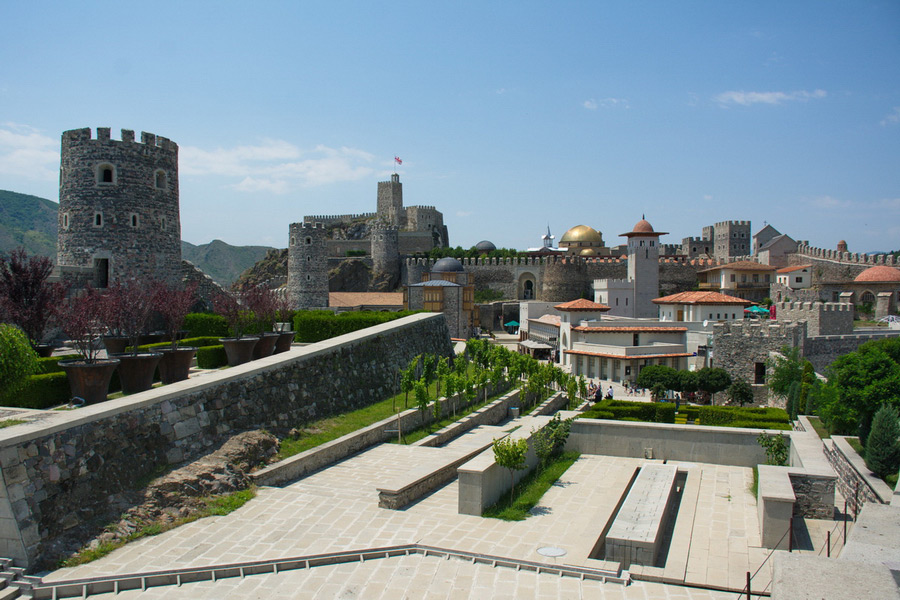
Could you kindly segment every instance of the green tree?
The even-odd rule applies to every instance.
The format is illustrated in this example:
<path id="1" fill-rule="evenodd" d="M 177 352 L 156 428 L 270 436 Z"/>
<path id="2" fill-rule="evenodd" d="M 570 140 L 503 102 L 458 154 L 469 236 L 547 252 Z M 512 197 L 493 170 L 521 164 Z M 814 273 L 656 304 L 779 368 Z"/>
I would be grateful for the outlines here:
<path id="1" fill-rule="evenodd" d="M 731 378 L 726 370 L 719 368 L 705 367 L 697 371 L 698 379 L 698 389 L 711 397 L 713 393 L 723 391 L 731 385 Z"/>
<path id="2" fill-rule="evenodd" d="M 744 379 L 738 378 L 733 381 L 727 392 L 728 397 L 731 402 L 744 406 L 745 403 L 752 403 L 754 398 L 753 390 L 750 384 Z"/>
<path id="3" fill-rule="evenodd" d="M 884 479 L 888 475 L 897 473 L 900 466 L 900 428 L 897 411 L 893 406 L 882 405 L 880 409 L 875 413 L 865 449 L 865 461 L 868 468 Z"/>
<path id="4" fill-rule="evenodd" d="M 425 384 L 423 380 L 417 380 L 414 385 L 414 396 L 416 401 L 416 405 L 421 414 L 423 425 L 429 402 L 429 397 L 427 385 Z"/>
<path id="5" fill-rule="evenodd" d="M 446 375 L 444 382 L 445 384 L 445 394 L 451 407 L 453 416 L 456 417 L 456 409 L 457 399 L 456 395 L 461 392 L 460 378 L 455 372 L 451 372 Z"/>
<path id="6" fill-rule="evenodd" d="M 787 397 L 786 411 L 790 416 L 791 420 L 796 420 L 798 415 L 802 385 L 800 381 L 793 381 L 789 387 Z"/>
<path id="7" fill-rule="evenodd" d="M 788 348 L 786 347 L 781 349 L 781 354 L 768 362 L 772 372 L 767 382 L 769 389 L 776 394 L 783 396 L 787 395 L 791 384 L 796 381 L 802 381 L 804 362 L 800 357 L 798 348 Z"/>
<path id="8" fill-rule="evenodd" d="M 404 408 L 408 408 L 408 403 L 409 393 L 414 390 L 416 381 L 415 374 L 417 363 L 413 360 L 406 369 L 402 369 L 400 373 L 400 383 L 401 389 L 405 394 L 405 399 Z"/>
<path id="9" fill-rule="evenodd" d="M 437 362 L 436 369 L 436 394 L 439 398 L 441 394 L 441 384 L 446 378 L 450 371 L 449 359 L 446 357 L 440 357 Z"/>
<path id="10" fill-rule="evenodd" d="M 499 466 L 505 468 L 509 471 L 511 480 L 511 500 L 510 505 L 515 497 L 515 471 L 522 470 L 526 467 L 526 460 L 528 448 L 527 440 L 523 438 L 519 438 L 514 440 L 509 437 L 493 440 L 493 450 L 495 461 Z"/>
<path id="11" fill-rule="evenodd" d="M 667 390 L 676 389 L 678 382 L 678 371 L 670 367 L 662 365 L 651 365 L 642 368 L 635 383 L 640 387 L 654 391 L 654 398 L 658 399 L 656 392 L 661 390 L 663 396 Z"/>
<path id="12" fill-rule="evenodd" d="M 38 358 L 30 343 L 26 334 L 20 328 L 7 324 L 0 324 L 0 397 L 19 389 L 29 376 L 33 375 L 38 370 Z"/>
<path id="13" fill-rule="evenodd" d="M 431 354 L 426 354 L 422 356 L 422 377 L 426 385 L 430 385 L 435 379 L 437 368 L 437 357 Z"/>

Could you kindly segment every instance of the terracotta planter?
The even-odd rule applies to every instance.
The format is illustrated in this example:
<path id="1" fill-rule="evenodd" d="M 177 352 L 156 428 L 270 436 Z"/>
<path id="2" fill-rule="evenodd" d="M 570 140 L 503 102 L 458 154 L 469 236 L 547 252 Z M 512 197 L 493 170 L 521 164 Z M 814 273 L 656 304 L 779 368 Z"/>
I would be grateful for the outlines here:
<path id="1" fill-rule="evenodd" d="M 253 356 L 253 350 L 259 338 L 255 337 L 244 337 L 240 338 L 223 338 L 219 340 L 223 345 L 226 353 L 229 366 L 236 366 L 251 361 Z"/>
<path id="2" fill-rule="evenodd" d="M 165 336 L 161 333 L 150 333 L 139 336 L 138 345 L 144 345 L 162 342 Z"/>
<path id="3" fill-rule="evenodd" d="M 163 384 L 168 384 L 188 379 L 192 361 L 197 351 L 197 347 L 186 347 L 174 349 L 162 349 L 158 351 L 163 355 L 158 365 L 161 380 Z"/>
<path id="4" fill-rule="evenodd" d="M 86 405 L 106 401 L 110 380 L 114 371 L 121 362 L 117 359 L 101 359 L 92 363 L 88 363 L 83 360 L 63 361 L 58 363 L 67 375 L 72 396 L 83 399 Z"/>
<path id="5" fill-rule="evenodd" d="M 292 343 L 294 339 L 294 332 L 290 331 L 286 331 L 280 333 L 275 347 L 274 354 L 276 354 L 290 350 Z"/>
<path id="6" fill-rule="evenodd" d="M 124 353 L 128 344 L 129 340 L 127 337 L 115 336 L 103 336 L 103 342 L 108 356 L 115 354 L 120 354 Z"/>
<path id="7" fill-rule="evenodd" d="M 265 333 L 260 336 L 257 336 L 258 342 L 253 351 L 253 358 L 254 360 L 270 356 L 273 354 L 277 342 L 279 338 L 279 334 L 273 333 Z"/>
<path id="8" fill-rule="evenodd" d="M 151 389 L 156 368 L 162 357 L 161 353 L 153 352 L 154 353 L 122 354 L 115 357 L 121 361 L 118 372 L 123 393 L 128 394 L 137 393 Z"/>

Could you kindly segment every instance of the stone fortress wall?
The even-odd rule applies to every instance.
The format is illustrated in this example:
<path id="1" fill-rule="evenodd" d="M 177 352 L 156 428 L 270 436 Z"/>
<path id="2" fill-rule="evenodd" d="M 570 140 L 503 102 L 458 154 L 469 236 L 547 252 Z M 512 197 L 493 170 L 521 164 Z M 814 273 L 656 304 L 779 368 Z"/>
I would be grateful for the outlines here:
<path id="1" fill-rule="evenodd" d="M 108 496 L 126 490 L 159 467 L 174 464 L 202 453 L 232 434 L 264 427 L 277 432 L 370 404 L 398 391 L 398 370 L 421 352 L 449 356 L 452 348 L 444 315 L 417 314 L 220 372 L 70 412 L 51 412 L 43 419 L 0 431 L 0 555 L 13 558 L 18 565 L 29 567 L 57 558 L 54 540 L 72 528 L 89 522 L 105 510 Z"/>
<path id="2" fill-rule="evenodd" d="M 873 255 L 862 253 L 853 253 L 815 247 L 805 244 L 800 244 L 796 253 L 788 255 L 789 266 L 798 266 L 808 264 L 813 265 L 812 274 L 812 281 L 813 285 L 828 282 L 851 281 L 864 270 L 872 266 L 883 265 L 894 267 L 900 267 L 900 261 L 891 255 Z"/>
<path id="3" fill-rule="evenodd" d="M 290 224 L 289 233 L 287 297 L 293 309 L 312 309 L 328 307 L 328 269 L 326 239 L 326 227 L 320 223 L 303 222 Z"/>
<path id="4" fill-rule="evenodd" d="M 155 279 L 173 284 L 181 280 L 181 245 L 178 178 L 178 146 L 169 139 L 142 131 L 140 142 L 135 141 L 134 131 L 122 129 L 121 140 L 112 140 L 109 128 L 99 127 L 93 139 L 90 128 L 70 130 L 62 133 L 60 172 L 60 196 L 57 262 L 63 272 L 68 267 L 94 269 L 99 287 L 124 278 Z"/>

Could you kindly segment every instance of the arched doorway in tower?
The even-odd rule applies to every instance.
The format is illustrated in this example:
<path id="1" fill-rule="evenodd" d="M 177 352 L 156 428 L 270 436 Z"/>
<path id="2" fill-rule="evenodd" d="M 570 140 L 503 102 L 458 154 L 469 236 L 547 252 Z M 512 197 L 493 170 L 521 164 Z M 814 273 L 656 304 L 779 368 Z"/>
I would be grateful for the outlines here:
<path id="1" fill-rule="evenodd" d="M 518 300 L 532 300 L 536 299 L 536 288 L 534 275 L 530 273 L 525 273 L 520 276 L 518 284 Z"/>

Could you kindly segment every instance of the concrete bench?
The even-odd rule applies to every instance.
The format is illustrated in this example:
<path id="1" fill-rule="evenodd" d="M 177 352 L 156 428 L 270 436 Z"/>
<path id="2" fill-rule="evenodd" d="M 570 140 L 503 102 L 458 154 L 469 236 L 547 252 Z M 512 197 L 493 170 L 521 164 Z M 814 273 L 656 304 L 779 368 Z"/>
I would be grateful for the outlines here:
<path id="1" fill-rule="evenodd" d="M 644 464 L 641 469 L 607 534 L 606 541 L 606 560 L 620 561 L 624 569 L 634 564 L 654 566 L 665 528 L 669 504 L 675 491 L 677 469 L 676 465 Z"/>

